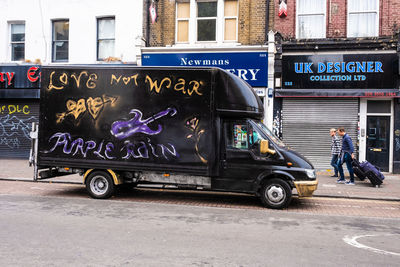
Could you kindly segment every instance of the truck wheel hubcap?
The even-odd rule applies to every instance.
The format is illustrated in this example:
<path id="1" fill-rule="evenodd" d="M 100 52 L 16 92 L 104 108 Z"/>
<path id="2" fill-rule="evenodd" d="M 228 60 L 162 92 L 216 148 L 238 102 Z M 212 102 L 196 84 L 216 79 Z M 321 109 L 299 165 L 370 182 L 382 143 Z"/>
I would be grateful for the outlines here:
<path id="1" fill-rule="evenodd" d="M 96 176 L 91 180 L 90 185 L 91 191 L 97 195 L 101 195 L 107 192 L 108 188 L 108 183 L 106 178 L 102 176 Z"/>
<path id="2" fill-rule="evenodd" d="M 282 187 L 275 185 L 271 185 L 267 188 L 266 193 L 266 197 L 272 202 L 276 204 L 279 204 L 284 201 L 285 197 L 285 193 Z"/>

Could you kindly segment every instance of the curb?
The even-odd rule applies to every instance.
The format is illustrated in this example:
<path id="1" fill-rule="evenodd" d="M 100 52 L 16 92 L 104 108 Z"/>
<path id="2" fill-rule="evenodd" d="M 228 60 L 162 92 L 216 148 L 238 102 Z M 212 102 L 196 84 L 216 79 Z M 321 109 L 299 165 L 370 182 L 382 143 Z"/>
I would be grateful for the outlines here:
<path id="1" fill-rule="evenodd" d="M 400 198 L 373 198 L 369 197 L 349 196 L 328 195 L 323 195 L 315 194 L 310 198 L 314 197 L 323 198 L 327 198 L 348 199 L 366 200 L 385 201 L 400 202 Z M 0 178 L 0 180 L 7 181 L 29 182 L 35 183 L 35 182 L 39 183 L 58 184 L 69 184 L 82 185 L 84 184 L 80 182 L 70 181 L 58 181 L 42 180 L 34 181 L 29 179 L 23 178 Z M 143 188 L 157 189 L 161 189 L 158 187 L 145 187 Z M 293 196 L 298 196 L 297 194 L 293 194 Z"/>
<path id="2" fill-rule="evenodd" d="M 83 183 L 72 181 L 58 181 L 40 180 L 35 181 L 32 179 L 33 180 L 22 178 L 0 178 L 0 180 L 5 181 L 13 181 L 22 182 L 43 183 L 47 183 L 52 184 L 50 183 L 67 184 L 76 184 L 83 185 Z"/>
<path id="3" fill-rule="evenodd" d="M 383 201 L 387 201 L 400 202 L 400 198 L 382 198 L 376 197 L 378 198 L 364 197 L 356 196 L 352 197 L 348 196 L 328 195 L 320 195 L 316 194 L 311 197 L 326 198 L 330 198 L 345 199 L 349 199 L 366 200 L 370 200 Z"/>

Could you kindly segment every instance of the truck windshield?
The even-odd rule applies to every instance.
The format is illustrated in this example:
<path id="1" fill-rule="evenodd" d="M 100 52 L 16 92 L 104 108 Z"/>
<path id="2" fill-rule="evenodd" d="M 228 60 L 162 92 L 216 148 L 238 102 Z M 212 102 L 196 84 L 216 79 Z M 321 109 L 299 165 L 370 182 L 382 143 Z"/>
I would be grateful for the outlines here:
<path id="1" fill-rule="evenodd" d="M 271 140 L 272 141 L 277 145 L 281 147 L 285 147 L 285 144 L 277 137 L 261 122 L 257 121 L 253 121 L 263 132 L 266 136 L 268 136 Z"/>

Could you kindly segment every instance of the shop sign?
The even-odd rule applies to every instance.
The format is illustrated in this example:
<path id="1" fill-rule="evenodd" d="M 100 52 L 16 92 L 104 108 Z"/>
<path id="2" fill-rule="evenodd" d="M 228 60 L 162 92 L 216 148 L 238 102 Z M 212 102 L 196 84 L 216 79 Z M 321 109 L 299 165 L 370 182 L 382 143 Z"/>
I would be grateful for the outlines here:
<path id="1" fill-rule="evenodd" d="M 247 82 L 252 86 L 268 86 L 268 52 L 231 52 L 229 53 L 146 53 L 142 54 L 142 66 L 169 66 L 192 67 L 218 67 L 226 70 L 238 76 Z"/>
<path id="2" fill-rule="evenodd" d="M 313 55 L 283 56 L 282 76 L 283 82 L 283 88 L 288 89 L 388 89 L 395 88 L 398 75 L 398 68 L 397 70 L 398 59 L 395 53 L 389 54 L 339 54 Z"/>
<path id="3" fill-rule="evenodd" d="M 38 66 L 27 65 L 19 66 L 9 66 L 5 65 L 0 67 L 0 89 L 7 89 L 20 88 L 27 89 L 32 88 L 36 89 L 40 87 L 40 67 Z"/>

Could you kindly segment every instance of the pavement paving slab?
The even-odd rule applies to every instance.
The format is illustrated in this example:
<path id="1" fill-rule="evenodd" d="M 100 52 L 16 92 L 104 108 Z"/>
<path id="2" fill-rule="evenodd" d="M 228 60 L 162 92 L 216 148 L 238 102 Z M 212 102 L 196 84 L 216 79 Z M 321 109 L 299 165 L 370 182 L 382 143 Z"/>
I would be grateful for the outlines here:
<path id="1" fill-rule="evenodd" d="M 380 187 L 376 187 L 372 186 L 368 179 L 361 181 L 356 178 L 354 186 L 336 183 L 337 178 L 333 177 L 330 177 L 329 173 L 321 173 L 317 175 L 319 182 L 318 188 L 314 194 L 315 197 L 326 197 L 360 199 L 385 200 L 400 201 L 400 175 L 391 174 L 385 173 L 385 179 L 383 183 Z M 31 181 L 33 180 L 33 167 L 30 167 L 27 160 L 17 159 L 0 159 L 0 180 Z M 77 175 L 71 175 L 41 180 L 41 182 L 56 183 L 82 184 L 82 177 L 76 174 Z"/>

